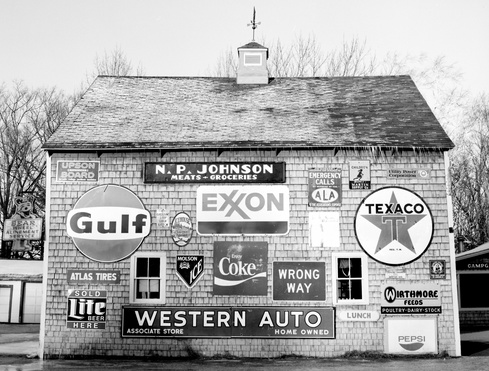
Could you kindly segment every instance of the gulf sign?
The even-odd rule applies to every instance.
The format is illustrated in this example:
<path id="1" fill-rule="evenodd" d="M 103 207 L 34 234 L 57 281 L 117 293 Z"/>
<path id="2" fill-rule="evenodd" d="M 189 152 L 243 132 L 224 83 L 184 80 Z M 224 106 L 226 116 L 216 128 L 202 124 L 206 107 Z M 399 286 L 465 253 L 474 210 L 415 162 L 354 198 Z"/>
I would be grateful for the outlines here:
<path id="1" fill-rule="evenodd" d="M 197 189 L 197 232 L 201 235 L 265 235 L 269 234 L 278 235 L 286 235 L 289 230 L 289 188 L 283 185 L 261 186 L 248 185 L 250 186 L 202 186 Z"/>
<path id="2" fill-rule="evenodd" d="M 66 224 L 68 235 L 72 238 L 75 245 L 82 254 L 91 259 L 100 262 L 109 263 L 119 261 L 128 257 L 136 251 L 150 231 L 151 221 L 151 215 L 137 196 L 130 190 L 121 186 L 109 184 L 96 187 L 91 189 L 80 197 L 72 209 L 68 214 Z"/>

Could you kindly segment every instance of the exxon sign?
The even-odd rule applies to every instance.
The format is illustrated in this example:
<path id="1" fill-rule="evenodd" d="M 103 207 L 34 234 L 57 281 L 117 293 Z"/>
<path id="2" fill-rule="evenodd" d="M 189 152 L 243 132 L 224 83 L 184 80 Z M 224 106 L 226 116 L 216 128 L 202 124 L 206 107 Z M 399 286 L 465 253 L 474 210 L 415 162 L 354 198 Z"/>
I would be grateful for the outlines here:
<path id="1" fill-rule="evenodd" d="M 287 186 L 280 185 L 272 186 L 200 186 L 197 191 L 197 232 L 202 235 L 211 235 L 215 234 L 228 235 L 263 235 L 268 234 L 283 235 L 289 232 L 289 191 Z"/>
<path id="2" fill-rule="evenodd" d="M 106 263 L 115 262 L 126 258 L 135 252 L 150 231 L 151 221 L 150 213 L 145 209 L 140 199 L 129 189 L 116 185 L 103 185 L 94 188 L 82 195 L 76 203 L 73 209 L 68 213 L 66 226 L 68 235 L 72 238 L 79 251 L 84 255 L 93 260 Z"/>

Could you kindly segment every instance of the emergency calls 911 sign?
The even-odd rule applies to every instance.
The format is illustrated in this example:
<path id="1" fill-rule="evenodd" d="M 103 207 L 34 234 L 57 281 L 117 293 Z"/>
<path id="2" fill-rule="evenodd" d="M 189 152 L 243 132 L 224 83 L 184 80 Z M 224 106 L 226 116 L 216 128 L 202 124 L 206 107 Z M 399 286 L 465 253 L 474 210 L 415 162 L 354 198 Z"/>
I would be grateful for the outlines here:
<path id="1" fill-rule="evenodd" d="M 287 234 L 289 230 L 289 190 L 287 186 L 281 185 L 262 186 L 257 184 L 248 186 L 202 186 L 197 189 L 197 232 L 202 235 L 262 235 L 266 234 L 281 235 Z"/>

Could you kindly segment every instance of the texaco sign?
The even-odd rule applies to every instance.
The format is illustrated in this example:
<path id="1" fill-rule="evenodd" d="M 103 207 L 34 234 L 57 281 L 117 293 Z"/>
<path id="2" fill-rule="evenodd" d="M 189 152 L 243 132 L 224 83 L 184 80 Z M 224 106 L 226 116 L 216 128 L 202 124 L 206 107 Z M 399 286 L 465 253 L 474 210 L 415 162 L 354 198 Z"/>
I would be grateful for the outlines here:
<path id="1" fill-rule="evenodd" d="M 386 187 L 373 192 L 362 201 L 357 210 L 355 218 L 355 232 L 358 242 L 364 251 L 372 258 L 380 263 L 393 266 L 409 264 L 421 257 L 430 245 L 433 235 L 434 226 L 432 214 L 428 206 L 419 195 L 409 190 L 399 187 Z"/>

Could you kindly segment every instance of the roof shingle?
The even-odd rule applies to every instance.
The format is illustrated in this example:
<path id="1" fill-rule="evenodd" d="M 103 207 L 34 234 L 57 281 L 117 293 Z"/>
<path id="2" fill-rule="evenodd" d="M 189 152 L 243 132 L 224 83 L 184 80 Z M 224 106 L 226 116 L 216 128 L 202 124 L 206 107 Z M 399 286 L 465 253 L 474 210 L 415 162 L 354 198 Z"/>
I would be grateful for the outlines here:
<path id="1" fill-rule="evenodd" d="M 158 149 L 165 150 L 214 148 L 338 148 L 391 147 L 447 150 L 454 146 L 409 76 L 346 77 L 324 78 L 288 78 L 272 79 L 269 85 L 237 85 L 234 79 L 222 78 L 179 77 L 117 77 L 99 76 L 58 129 L 42 147 L 50 151 Z"/>

